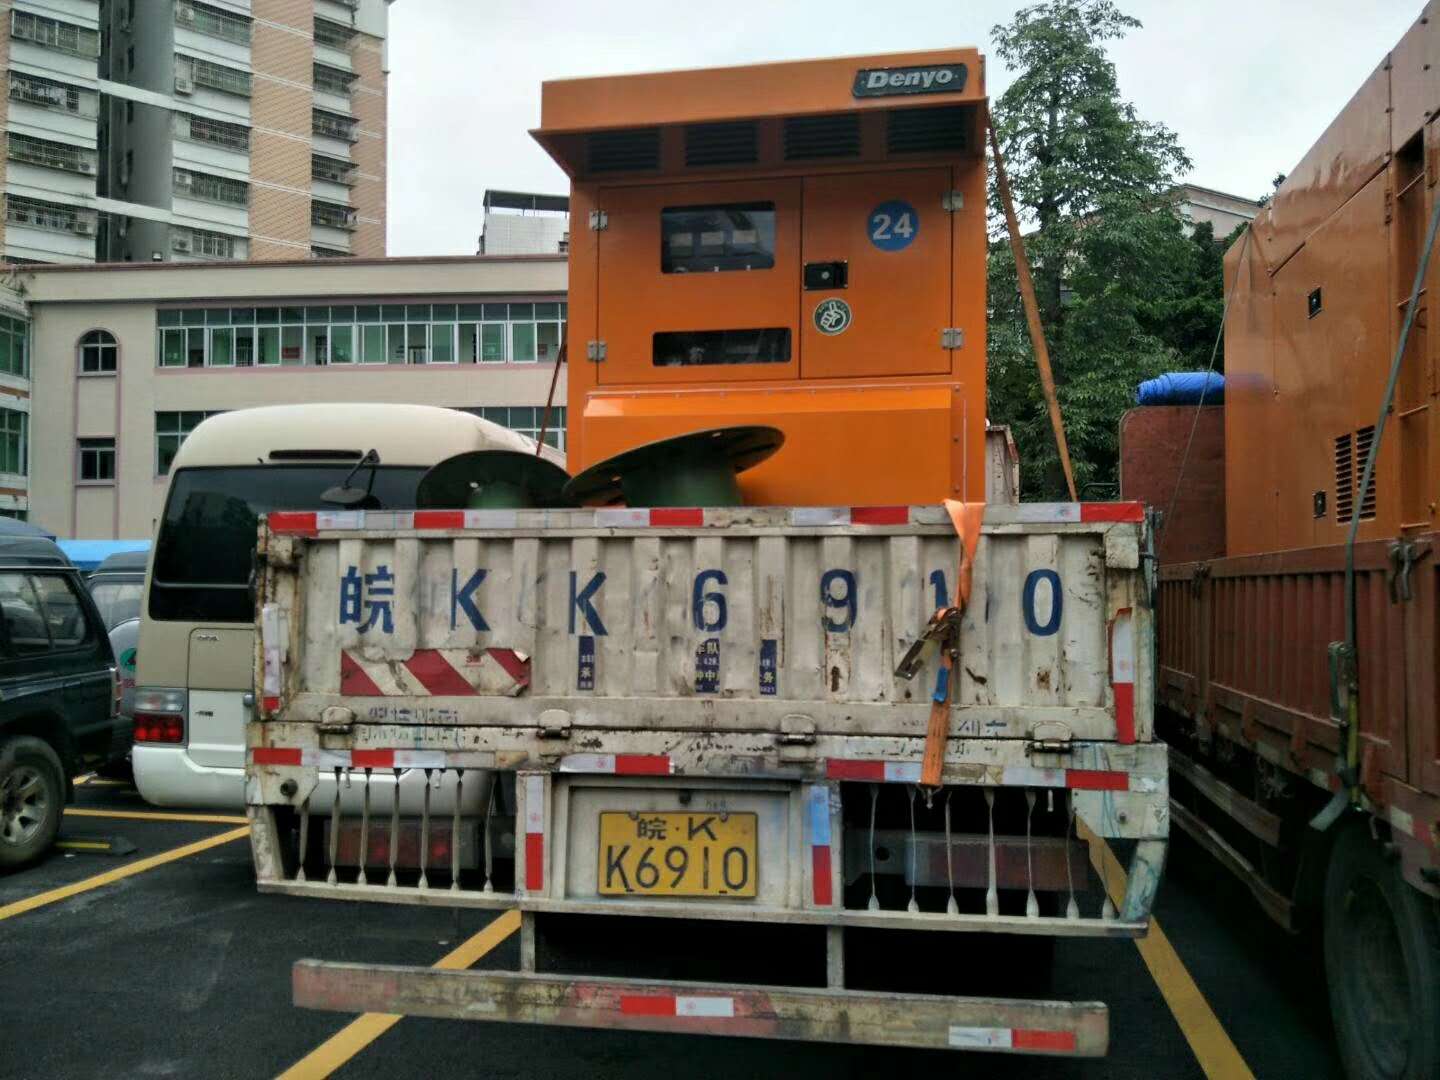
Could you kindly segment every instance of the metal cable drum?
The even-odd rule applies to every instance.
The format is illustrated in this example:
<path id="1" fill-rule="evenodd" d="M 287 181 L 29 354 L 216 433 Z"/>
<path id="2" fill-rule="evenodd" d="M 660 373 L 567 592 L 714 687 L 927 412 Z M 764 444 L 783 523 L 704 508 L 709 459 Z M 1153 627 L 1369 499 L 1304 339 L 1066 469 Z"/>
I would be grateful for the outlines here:
<path id="1" fill-rule="evenodd" d="M 418 484 L 416 504 L 419 509 L 510 509 L 545 508 L 569 505 L 562 492 L 570 476 L 561 467 L 530 452 L 507 450 L 481 450 L 458 454 L 442 461 L 426 472 Z"/>
<path id="2" fill-rule="evenodd" d="M 770 458 L 784 443 L 784 433 L 777 428 L 756 425 L 703 430 L 650 443 L 618 454 L 583 471 L 566 484 L 565 494 L 578 505 L 607 505 L 620 502 L 632 507 L 720 507 L 744 505 L 737 478 L 738 474 Z"/>

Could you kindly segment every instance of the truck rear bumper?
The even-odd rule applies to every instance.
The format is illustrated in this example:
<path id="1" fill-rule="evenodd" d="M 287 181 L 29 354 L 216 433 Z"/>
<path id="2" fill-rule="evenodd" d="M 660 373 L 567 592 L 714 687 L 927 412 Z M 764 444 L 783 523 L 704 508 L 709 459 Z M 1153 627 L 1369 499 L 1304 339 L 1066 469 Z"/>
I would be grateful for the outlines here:
<path id="1" fill-rule="evenodd" d="M 1100 1002 L 1064 1002 L 878 993 L 849 990 L 740 986 L 505 972 L 460 971 L 300 960 L 292 968 L 294 1005 L 305 1008 L 352 1013 L 372 1012 L 443 1018 L 905 1047 L 975 1050 L 1056 1056 L 1101 1057 L 1108 1051 L 1109 1009 Z"/>

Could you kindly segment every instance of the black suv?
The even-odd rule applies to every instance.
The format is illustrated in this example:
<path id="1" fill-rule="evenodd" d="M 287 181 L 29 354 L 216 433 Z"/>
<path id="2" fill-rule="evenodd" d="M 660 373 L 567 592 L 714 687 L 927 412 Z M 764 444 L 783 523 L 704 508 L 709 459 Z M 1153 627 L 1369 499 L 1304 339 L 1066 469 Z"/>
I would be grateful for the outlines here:
<path id="1" fill-rule="evenodd" d="M 111 646 L 97 610 L 76 569 L 48 541 L 30 540 L 0 543 L 0 872 L 33 861 L 51 846 L 58 831 L 65 802 L 74 794 L 70 778 L 87 769 L 101 767 L 127 755 L 132 739 L 131 723 L 118 715 L 118 683 Z"/>

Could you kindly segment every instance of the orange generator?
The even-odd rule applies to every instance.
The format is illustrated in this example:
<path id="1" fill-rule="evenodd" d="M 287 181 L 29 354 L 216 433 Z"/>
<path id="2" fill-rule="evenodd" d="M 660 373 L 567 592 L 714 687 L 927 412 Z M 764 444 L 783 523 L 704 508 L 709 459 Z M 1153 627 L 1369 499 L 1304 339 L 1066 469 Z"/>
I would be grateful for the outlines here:
<path id="1" fill-rule="evenodd" d="M 785 432 L 785 449 L 740 478 L 747 504 L 777 505 L 933 503 L 943 498 L 984 500 L 986 216 L 984 62 L 973 48 L 930 52 L 549 82 L 542 89 L 542 125 L 533 134 L 572 179 L 568 346 L 568 455 L 572 474 L 647 442 L 709 428 L 766 423 Z"/>
<path id="2" fill-rule="evenodd" d="M 1171 746 L 1172 820 L 1247 882 L 1267 912 L 1289 929 L 1321 926 L 1336 1032 L 1349 1077 L 1440 1076 L 1440 525 L 1440 338 L 1429 333 L 1440 283 L 1440 119 L 1440 12 L 1433 3 L 1366 80 L 1226 255 L 1224 453 L 1216 454 L 1215 411 L 1135 409 L 1122 428 L 1122 495 L 1175 510 L 1161 532 L 1158 633 L 1157 726 Z M 1175 497 L 1176 466 L 1186 446 L 1191 450 Z M 1362 481 L 1368 456 L 1379 442 L 1372 480 Z"/>

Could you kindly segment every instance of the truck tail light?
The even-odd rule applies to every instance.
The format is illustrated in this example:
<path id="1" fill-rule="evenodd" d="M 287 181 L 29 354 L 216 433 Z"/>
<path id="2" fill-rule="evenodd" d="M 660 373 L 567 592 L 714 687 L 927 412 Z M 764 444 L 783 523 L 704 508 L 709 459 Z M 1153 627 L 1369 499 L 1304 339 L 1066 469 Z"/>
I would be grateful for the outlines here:
<path id="1" fill-rule="evenodd" d="M 134 740 L 138 743 L 182 744 L 185 738 L 185 720 L 187 705 L 187 692 L 181 689 L 143 687 L 136 689 L 134 707 Z"/>
<path id="2" fill-rule="evenodd" d="M 137 743 L 152 743 L 179 744 L 184 742 L 184 716 L 172 714 L 155 714 L 136 712 L 134 722 L 134 738 Z"/>

